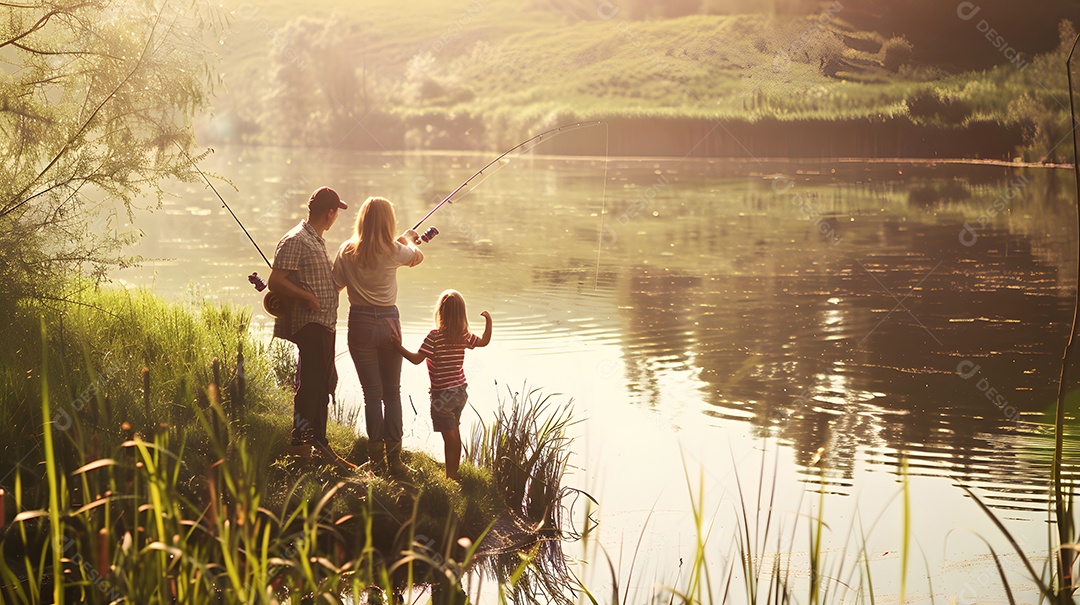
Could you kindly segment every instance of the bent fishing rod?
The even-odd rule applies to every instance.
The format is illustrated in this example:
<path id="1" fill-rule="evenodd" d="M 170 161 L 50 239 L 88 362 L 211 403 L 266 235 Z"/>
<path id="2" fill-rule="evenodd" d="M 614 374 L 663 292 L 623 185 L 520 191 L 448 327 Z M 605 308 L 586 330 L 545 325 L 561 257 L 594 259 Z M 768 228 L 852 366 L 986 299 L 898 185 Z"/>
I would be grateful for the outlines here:
<path id="1" fill-rule="evenodd" d="M 273 266 L 241 221 L 203 171 L 184 149 L 176 142 L 177 147 L 215 194 L 234 219 L 271 270 Z M 246 278 L 260 293 L 267 288 L 267 283 L 255 271 Z M 264 306 L 271 314 L 276 316 L 276 310 L 280 305 L 280 299 L 275 298 L 271 301 L 269 292 L 264 300 Z M 214 152 L 211 147 L 210 153 Z M 275 311 L 271 312 L 272 307 Z"/>
<path id="2" fill-rule="evenodd" d="M 563 133 L 578 129 L 600 125 L 602 121 L 595 121 L 581 122 L 557 127 L 541 133 L 526 140 L 505 151 L 472 175 L 436 205 L 421 219 L 411 229 L 415 231 L 444 205 L 453 202 L 449 201 L 461 191 L 473 180 L 484 173 L 488 169 L 510 154 L 532 143 L 538 144 L 547 138 L 552 138 Z M 421 240 L 426 242 L 438 234 L 438 230 L 432 227 L 421 236 Z"/>

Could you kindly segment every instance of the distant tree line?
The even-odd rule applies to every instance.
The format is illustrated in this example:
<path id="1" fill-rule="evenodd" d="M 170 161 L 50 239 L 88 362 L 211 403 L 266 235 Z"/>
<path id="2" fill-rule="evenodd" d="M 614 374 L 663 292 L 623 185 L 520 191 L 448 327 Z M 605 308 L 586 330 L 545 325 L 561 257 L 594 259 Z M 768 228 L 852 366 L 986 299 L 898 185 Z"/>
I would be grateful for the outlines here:
<path id="1" fill-rule="evenodd" d="M 614 14 L 625 19 L 658 19 L 683 17 L 700 14 L 767 14 L 783 17 L 810 16 L 840 3 L 839 19 L 857 29 L 877 32 L 886 38 L 903 37 L 912 44 L 912 59 L 918 63 L 936 65 L 957 71 L 989 67 L 1010 61 L 1003 51 L 1007 48 L 1029 58 L 1053 50 L 1058 44 L 1058 25 L 1063 18 L 1080 23 L 1080 3 L 1075 0 L 1039 0 L 1038 5 L 1012 0 L 980 0 L 976 2 L 959 2 L 936 0 L 669 0 L 661 3 L 650 0 L 612 0 L 608 2 L 593 0 L 530 0 L 531 7 L 557 12 L 573 20 L 608 18 Z"/>

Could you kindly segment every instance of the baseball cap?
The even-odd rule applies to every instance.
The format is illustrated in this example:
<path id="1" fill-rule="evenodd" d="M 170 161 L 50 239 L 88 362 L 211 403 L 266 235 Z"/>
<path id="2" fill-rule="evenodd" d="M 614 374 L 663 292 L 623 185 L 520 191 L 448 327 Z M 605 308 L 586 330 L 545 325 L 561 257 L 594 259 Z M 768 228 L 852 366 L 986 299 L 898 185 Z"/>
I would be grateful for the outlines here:
<path id="1" fill-rule="evenodd" d="M 348 207 L 345 203 L 341 201 L 337 193 L 332 189 L 328 187 L 321 187 L 312 193 L 307 207 L 311 210 L 327 211 L 334 208 L 347 209 Z"/>

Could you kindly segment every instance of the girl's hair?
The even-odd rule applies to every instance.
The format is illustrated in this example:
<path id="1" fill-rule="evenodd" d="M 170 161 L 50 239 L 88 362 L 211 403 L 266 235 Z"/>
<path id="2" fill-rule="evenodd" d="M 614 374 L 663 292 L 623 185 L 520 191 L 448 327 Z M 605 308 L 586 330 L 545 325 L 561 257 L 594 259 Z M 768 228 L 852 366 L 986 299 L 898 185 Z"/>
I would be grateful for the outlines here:
<path id="1" fill-rule="evenodd" d="M 449 289 L 441 294 L 436 305 L 435 316 L 436 327 L 447 341 L 453 343 L 464 342 L 469 332 L 468 322 L 464 298 L 457 290 Z"/>
<path id="2" fill-rule="evenodd" d="M 345 254 L 356 258 L 361 267 L 373 266 L 379 259 L 392 253 L 394 249 L 396 218 L 392 204 L 384 198 L 374 196 L 367 198 L 359 210 L 353 235 L 348 241 L 345 248 Z"/>

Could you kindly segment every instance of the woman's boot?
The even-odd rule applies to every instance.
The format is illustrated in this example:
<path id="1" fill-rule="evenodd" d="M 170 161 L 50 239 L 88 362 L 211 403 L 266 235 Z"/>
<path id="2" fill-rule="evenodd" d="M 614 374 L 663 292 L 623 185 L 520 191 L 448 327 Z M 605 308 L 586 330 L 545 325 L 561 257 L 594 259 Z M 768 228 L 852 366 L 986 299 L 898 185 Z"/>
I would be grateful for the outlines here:
<path id="1" fill-rule="evenodd" d="M 385 445 L 386 447 L 386 459 L 388 468 L 391 475 L 397 477 L 402 477 L 406 476 L 413 470 L 402 462 L 400 457 L 402 444 L 400 441 L 392 442 L 387 441 Z"/>
<path id="2" fill-rule="evenodd" d="M 378 440 L 368 440 L 368 461 L 367 466 L 370 471 L 378 475 L 385 475 L 387 470 L 386 451 L 385 442 Z"/>

